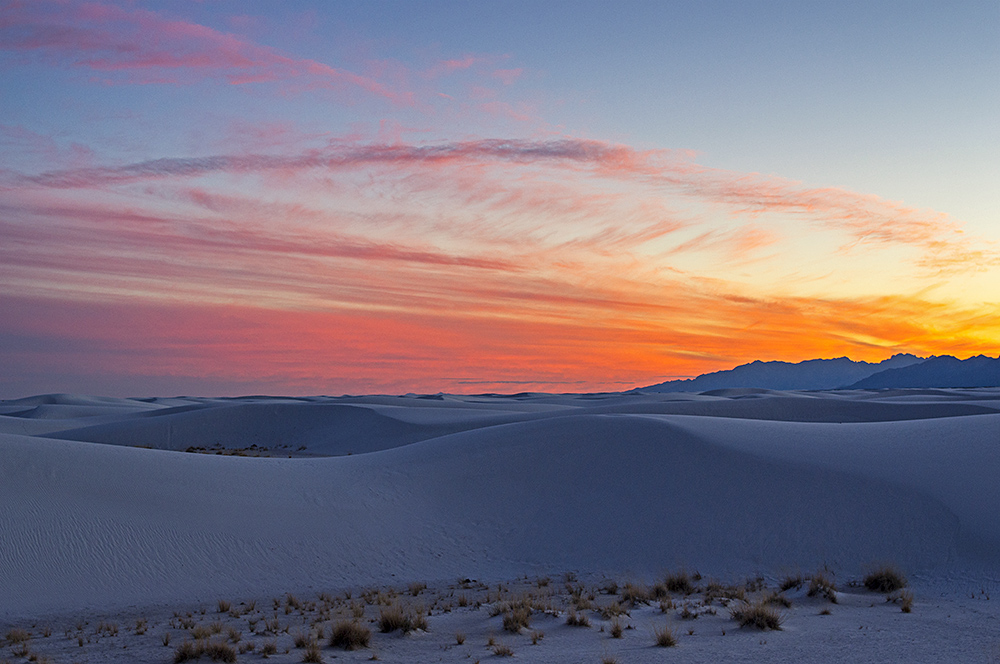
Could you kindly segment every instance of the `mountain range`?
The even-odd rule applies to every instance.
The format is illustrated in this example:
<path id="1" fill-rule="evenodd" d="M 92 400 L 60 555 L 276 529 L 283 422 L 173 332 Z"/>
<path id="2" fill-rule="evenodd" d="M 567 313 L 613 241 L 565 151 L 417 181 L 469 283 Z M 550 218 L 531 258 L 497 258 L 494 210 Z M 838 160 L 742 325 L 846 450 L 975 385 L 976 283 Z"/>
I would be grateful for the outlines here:
<path id="1" fill-rule="evenodd" d="M 638 389 L 644 392 L 697 392 L 734 388 L 757 388 L 779 390 L 800 390 L 993 387 L 1000 387 L 1000 359 L 981 355 L 962 360 L 947 355 L 923 358 L 910 354 L 897 354 L 879 363 L 850 360 L 846 357 L 831 359 L 816 359 L 795 363 L 779 361 L 756 361 L 727 370 L 704 374 L 692 379 L 674 380 Z"/>

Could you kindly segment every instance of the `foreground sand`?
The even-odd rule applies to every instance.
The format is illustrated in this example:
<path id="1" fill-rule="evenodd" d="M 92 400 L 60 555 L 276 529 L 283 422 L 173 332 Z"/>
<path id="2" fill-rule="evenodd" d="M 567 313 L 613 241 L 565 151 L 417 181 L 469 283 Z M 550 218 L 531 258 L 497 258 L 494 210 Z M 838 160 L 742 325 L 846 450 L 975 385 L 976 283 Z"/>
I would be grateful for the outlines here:
<path id="1" fill-rule="evenodd" d="M 292 635 L 318 615 L 278 610 L 281 634 L 252 636 L 246 616 L 217 615 L 217 601 L 255 602 L 259 621 L 274 617 L 272 599 L 290 594 L 317 603 L 320 591 L 337 598 L 371 588 L 402 592 L 415 580 L 430 584 L 415 600 L 431 610 L 426 633 L 373 636 L 374 648 L 336 657 L 393 661 L 474 660 L 497 656 L 485 645 L 492 631 L 530 661 L 641 661 L 683 657 L 682 661 L 797 661 L 803 659 L 874 661 L 998 661 L 1000 577 L 1000 390 L 922 390 L 795 393 L 738 390 L 696 395 L 560 395 L 125 400 L 53 395 L 0 403 L 0 588 L 0 637 L 16 626 L 32 632 L 31 650 L 61 661 L 168 661 L 186 633 L 174 611 L 202 625 L 218 620 L 259 644 L 239 659 L 259 659 L 261 644 L 275 639 L 277 661 L 302 661 Z M 810 573 L 825 566 L 836 574 L 846 595 L 823 617 L 817 600 L 793 594 L 780 633 L 736 629 L 724 607 L 690 622 L 660 610 L 658 601 L 631 608 L 623 639 L 608 638 L 608 622 L 594 613 L 591 629 L 565 626 L 565 572 L 574 573 L 600 601 L 603 579 L 653 584 L 669 569 L 699 570 L 731 583 L 760 575 L 772 586 L 787 573 Z M 468 607 L 442 612 L 459 578 L 516 588 L 526 574 L 536 593 L 552 593 L 553 611 L 532 618 L 545 637 L 532 646 L 530 634 L 502 634 L 501 617 Z M 891 562 L 908 573 L 916 601 L 909 615 L 879 596 L 844 585 L 878 562 Z M 681 643 L 676 649 L 652 648 L 652 630 L 670 619 Z M 117 636 L 95 634 L 101 620 L 118 624 Z M 17 644 L 7 644 L 5 657 L 16 662 Z M 135 635 L 135 622 L 144 618 L 147 633 Z M 363 621 L 377 618 L 377 607 L 368 606 Z M 455 644 L 456 631 L 467 633 L 465 645 Z M 188 449 L 250 456 L 186 453 Z M 553 580 L 538 589 L 539 575 Z"/>

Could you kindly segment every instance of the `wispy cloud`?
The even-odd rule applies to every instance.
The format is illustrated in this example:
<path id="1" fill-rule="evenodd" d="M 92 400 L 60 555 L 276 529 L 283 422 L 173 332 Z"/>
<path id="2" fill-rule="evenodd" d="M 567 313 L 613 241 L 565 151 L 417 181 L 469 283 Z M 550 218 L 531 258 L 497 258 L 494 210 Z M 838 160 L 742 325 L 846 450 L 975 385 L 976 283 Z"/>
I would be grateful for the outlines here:
<path id="1" fill-rule="evenodd" d="M 247 174 L 268 172 L 347 171 L 368 167 L 420 171 L 449 166 L 486 166 L 500 164 L 549 167 L 607 179 L 644 183 L 664 193 L 679 194 L 727 207 L 731 213 L 755 217 L 765 213 L 795 214 L 816 224 L 844 231 L 855 244 L 909 245 L 923 250 L 922 263 L 935 269 L 965 269 L 998 264 L 998 250 L 964 234 L 959 224 L 940 213 L 917 209 L 871 195 L 834 188 L 811 188 L 783 178 L 702 167 L 683 153 L 661 150 L 640 152 L 627 146 L 598 141 L 569 138 L 546 139 L 489 139 L 431 144 L 340 144 L 290 155 L 245 154 L 186 158 L 164 158 L 116 166 L 60 170 L 31 175 L 7 175 L 0 187 L 95 188 L 170 178 L 191 178 L 213 173 Z M 748 249 L 772 243 L 774 235 L 758 227 L 751 232 L 745 231 L 734 247 Z"/>
<path id="2" fill-rule="evenodd" d="M 0 48 L 26 54 L 38 53 L 50 62 L 80 68 L 104 75 L 108 82 L 143 83 L 191 83 L 206 79 L 221 80 L 231 84 L 280 83 L 337 90 L 358 90 L 402 104 L 413 103 L 412 93 L 390 89 L 373 79 L 310 59 L 298 58 L 271 47 L 251 42 L 239 36 L 149 10 L 94 3 L 32 2 L 13 1 L 0 8 Z"/>

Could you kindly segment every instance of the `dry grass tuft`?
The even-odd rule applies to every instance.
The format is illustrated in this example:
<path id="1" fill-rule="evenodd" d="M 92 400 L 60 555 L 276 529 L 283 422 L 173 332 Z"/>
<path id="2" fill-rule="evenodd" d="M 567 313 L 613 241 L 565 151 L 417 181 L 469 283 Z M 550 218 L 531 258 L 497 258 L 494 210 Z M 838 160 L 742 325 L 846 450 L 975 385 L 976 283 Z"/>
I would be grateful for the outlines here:
<path id="1" fill-rule="evenodd" d="M 6 635 L 6 639 L 10 645 L 28 642 L 30 639 L 30 633 L 23 629 L 15 628 L 8 631 Z"/>
<path id="2" fill-rule="evenodd" d="M 426 630 L 428 626 L 426 618 L 422 612 L 416 612 L 404 611 L 400 605 L 396 604 L 391 606 L 383 607 L 380 611 L 380 617 L 378 622 L 380 631 L 384 633 L 389 633 L 400 629 L 404 633 L 408 633 L 417 629 Z"/>
<path id="3" fill-rule="evenodd" d="M 509 657 L 514 655 L 513 649 L 509 646 L 505 644 L 501 643 L 496 643 L 493 647 L 494 655 L 504 657 Z"/>
<path id="4" fill-rule="evenodd" d="M 800 573 L 796 575 L 791 575 L 784 577 L 779 586 L 781 592 L 784 592 L 794 588 L 796 590 L 801 588 L 804 582 Z"/>
<path id="5" fill-rule="evenodd" d="M 612 637 L 618 639 L 622 638 L 624 630 L 624 628 L 619 618 L 617 616 L 612 619 L 610 632 Z"/>
<path id="6" fill-rule="evenodd" d="M 466 636 L 463 632 L 460 632 L 456 633 L 456 644 L 459 645 L 463 645 L 465 641 Z"/>
<path id="7" fill-rule="evenodd" d="M 304 653 L 301 661 L 305 663 L 321 664 L 323 661 L 319 646 L 315 643 L 314 643 L 308 647 Z"/>
<path id="8" fill-rule="evenodd" d="M 217 603 L 218 613 L 226 613 L 230 611 L 231 607 L 230 602 L 226 600 L 220 599 Z"/>
<path id="9" fill-rule="evenodd" d="M 330 646 L 335 647 L 340 647 L 346 650 L 355 650 L 368 647 L 370 642 L 371 634 L 370 630 L 356 622 L 340 621 L 334 625 L 330 639 Z"/>
<path id="10" fill-rule="evenodd" d="M 574 610 L 570 610 L 566 619 L 565 624 L 571 626 L 590 627 L 590 623 L 589 619 L 585 613 L 578 613 Z"/>
<path id="11" fill-rule="evenodd" d="M 836 591 L 836 587 L 831 577 L 824 571 L 820 571 L 811 576 L 810 585 L 806 595 L 810 597 L 819 596 L 824 597 L 833 603 L 837 603 Z"/>
<path id="12" fill-rule="evenodd" d="M 689 594 L 693 593 L 695 589 L 687 572 L 682 570 L 674 573 L 668 574 L 665 578 L 663 584 L 667 591 L 673 593 L 678 593 Z"/>
<path id="13" fill-rule="evenodd" d="M 888 593 L 900 590 L 907 585 L 907 580 L 900 570 L 892 566 L 884 565 L 874 570 L 865 577 L 863 582 L 865 587 L 871 591 L 883 593 Z"/>
<path id="14" fill-rule="evenodd" d="M 655 644 L 659 647 L 671 647 L 675 646 L 679 643 L 669 626 L 664 625 L 662 629 L 654 629 Z"/>
<path id="15" fill-rule="evenodd" d="M 781 630 L 782 617 L 777 611 L 761 600 L 760 602 L 751 603 L 743 602 L 731 610 L 731 617 L 742 627 L 752 627 L 763 630 Z"/>

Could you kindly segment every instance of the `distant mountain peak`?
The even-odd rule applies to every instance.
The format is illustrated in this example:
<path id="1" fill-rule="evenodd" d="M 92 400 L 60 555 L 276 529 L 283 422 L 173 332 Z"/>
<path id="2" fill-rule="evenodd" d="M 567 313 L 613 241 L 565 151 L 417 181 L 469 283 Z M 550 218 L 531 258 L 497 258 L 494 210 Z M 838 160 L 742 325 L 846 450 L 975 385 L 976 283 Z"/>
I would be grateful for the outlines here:
<path id="1" fill-rule="evenodd" d="M 878 363 L 852 360 L 845 356 L 826 359 L 814 359 L 797 362 L 755 360 L 728 370 L 707 373 L 692 379 L 670 381 L 639 389 L 646 392 L 669 392 L 686 391 L 701 392 L 720 389 L 749 388 L 784 390 L 826 390 L 851 386 L 872 376 L 891 370 L 897 370 L 924 363 L 928 358 L 923 358 L 907 353 L 898 353 Z"/>

